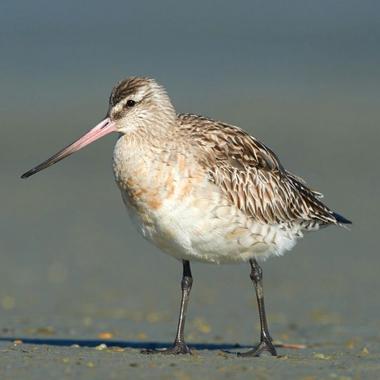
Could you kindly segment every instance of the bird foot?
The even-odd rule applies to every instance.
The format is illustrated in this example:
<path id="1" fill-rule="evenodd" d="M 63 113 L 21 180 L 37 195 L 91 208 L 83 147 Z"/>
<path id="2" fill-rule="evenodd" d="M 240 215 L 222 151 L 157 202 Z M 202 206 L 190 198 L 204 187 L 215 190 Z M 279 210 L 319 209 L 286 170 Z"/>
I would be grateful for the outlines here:
<path id="1" fill-rule="evenodd" d="M 239 352 L 237 355 L 240 357 L 258 357 L 265 353 L 269 354 L 273 356 L 277 356 L 277 353 L 275 348 L 270 339 L 264 339 L 254 348 L 246 352 L 242 353 Z"/>
<path id="2" fill-rule="evenodd" d="M 170 355 L 191 354 L 191 351 L 189 347 L 183 342 L 175 342 L 173 346 L 168 348 L 160 349 L 145 349 L 141 351 L 141 353 L 146 354 L 155 354 Z"/>

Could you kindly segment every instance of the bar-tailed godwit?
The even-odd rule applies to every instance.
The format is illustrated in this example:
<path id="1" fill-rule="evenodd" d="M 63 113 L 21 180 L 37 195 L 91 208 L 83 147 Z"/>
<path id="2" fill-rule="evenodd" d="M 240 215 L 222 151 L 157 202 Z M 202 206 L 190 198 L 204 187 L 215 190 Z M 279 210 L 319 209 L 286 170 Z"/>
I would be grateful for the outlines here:
<path id="1" fill-rule="evenodd" d="M 292 248 L 305 231 L 313 231 L 325 226 L 350 224 L 349 220 L 334 212 L 321 202 L 321 194 L 309 188 L 303 180 L 285 169 L 273 151 L 238 127 L 193 114 L 177 114 L 164 88 L 153 79 L 141 77 L 131 77 L 120 82 L 113 88 L 109 101 L 108 113 L 105 119 L 75 142 L 24 174 L 21 178 L 26 178 L 55 163 L 103 136 L 116 131 L 118 136 L 113 155 L 113 167 L 115 178 L 125 204 L 142 235 L 164 251 L 182 262 L 183 267 L 181 304 L 177 331 L 173 346 L 164 350 L 148 351 L 169 354 L 181 354 L 191 352 L 184 341 L 184 328 L 187 308 L 193 280 L 189 261 L 199 261 L 211 263 L 231 263 L 250 262 L 250 277 L 255 287 L 261 326 L 260 344 L 241 356 L 258 356 L 265 351 L 276 356 L 276 351 L 269 333 L 265 310 L 261 268 L 257 262 L 273 255 L 281 255 Z"/>

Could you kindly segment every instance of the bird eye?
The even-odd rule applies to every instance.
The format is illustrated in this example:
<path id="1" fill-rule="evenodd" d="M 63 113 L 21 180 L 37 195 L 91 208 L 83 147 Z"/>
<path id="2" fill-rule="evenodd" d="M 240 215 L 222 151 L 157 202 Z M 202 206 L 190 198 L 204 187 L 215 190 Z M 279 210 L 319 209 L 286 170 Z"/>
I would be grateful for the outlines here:
<path id="1" fill-rule="evenodd" d="M 136 102 L 135 101 L 130 99 L 131 100 L 128 100 L 126 104 L 128 106 L 126 107 L 131 107 L 135 106 Z"/>

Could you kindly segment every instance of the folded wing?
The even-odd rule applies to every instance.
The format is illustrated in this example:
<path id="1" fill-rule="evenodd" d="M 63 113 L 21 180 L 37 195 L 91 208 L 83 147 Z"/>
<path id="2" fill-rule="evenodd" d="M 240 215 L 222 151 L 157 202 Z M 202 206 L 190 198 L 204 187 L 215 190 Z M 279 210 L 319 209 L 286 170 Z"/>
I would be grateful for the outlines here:
<path id="1" fill-rule="evenodd" d="M 211 181 L 216 184 L 230 201 L 237 207 L 251 217 L 260 222 L 271 224 L 300 224 L 305 228 L 314 228 L 323 225 L 342 223 L 334 212 L 320 201 L 322 194 L 308 188 L 302 179 L 285 170 L 278 158 L 269 148 L 239 128 L 231 125 L 194 115 L 178 115 L 182 128 L 190 129 L 191 135 L 201 151 L 200 158 L 201 164 L 207 168 Z"/>

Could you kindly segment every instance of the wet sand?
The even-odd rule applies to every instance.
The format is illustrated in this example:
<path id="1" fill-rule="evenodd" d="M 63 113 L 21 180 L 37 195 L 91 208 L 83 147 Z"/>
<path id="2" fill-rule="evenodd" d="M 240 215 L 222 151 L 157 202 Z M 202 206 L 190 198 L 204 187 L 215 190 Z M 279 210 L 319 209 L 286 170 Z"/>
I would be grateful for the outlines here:
<path id="1" fill-rule="evenodd" d="M 285 379 L 376 379 L 380 370 L 380 342 L 378 337 L 373 336 L 373 330 L 365 326 L 359 332 L 357 327 L 345 327 L 328 322 L 322 326 L 304 326 L 299 329 L 295 326 L 284 326 L 280 323 L 275 324 L 274 331 L 285 341 L 307 344 L 307 348 L 298 350 L 278 348 L 279 357 L 238 358 L 234 353 L 240 350 L 246 350 L 248 346 L 225 342 L 222 335 L 218 336 L 201 337 L 200 328 L 192 324 L 187 333 L 195 337 L 189 340 L 193 351 L 193 355 L 181 356 L 144 355 L 140 353 L 140 348 L 157 348 L 170 344 L 163 338 L 154 342 L 148 338 L 149 332 L 157 338 L 167 323 L 156 321 L 154 330 L 148 321 L 139 323 L 140 331 L 133 340 L 123 338 L 131 323 L 115 323 L 112 319 L 102 323 L 94 320 L 92 327 L 77 326 L 78 321 L 66 319 L 64 323 L 51 321 L 47 326 L 42 319 L 38 324 L 24 321 L 19 321 L 25 328 L 3 331 L 0 343 L 0 377 L 5 380 L 19 378 L 38 379 L 42 378 L 119 379 L 131 378 L 136 379 L 156 378 L 163 379 Z M 105 336 L 105 332 L 99 333 L 103 327 L 112 328 L 111 339 L 100 339 L 96 336 Z M 30 325 L 46 327 L 26 327 Z"/>

